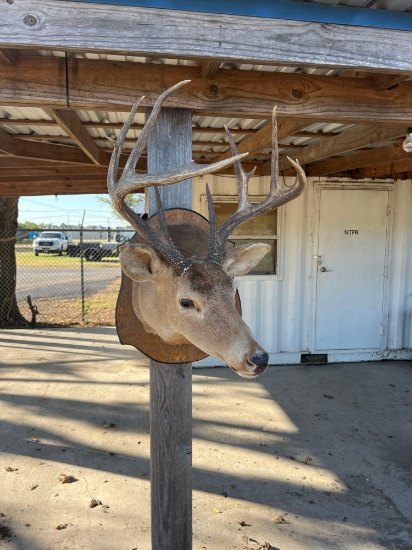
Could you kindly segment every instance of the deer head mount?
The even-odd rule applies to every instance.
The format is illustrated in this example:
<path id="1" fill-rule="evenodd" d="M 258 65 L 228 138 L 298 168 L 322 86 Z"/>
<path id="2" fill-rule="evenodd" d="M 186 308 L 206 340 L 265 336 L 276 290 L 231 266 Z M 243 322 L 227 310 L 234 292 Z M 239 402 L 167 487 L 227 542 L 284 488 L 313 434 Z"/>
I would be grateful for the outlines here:
<path id="1" fill-rule="evenodd" d="M 268 244 L 246 244 L 233 246 L 228 237 L 238 225 L 254 217 L 268 212 L 292 200 L 302 193 L 306 184 L 306 177 L 298 162 L 289 159 L 297 172 L 295 185 L 285 190 L 281 189 L 279 177 L 276 114 L 274 109 L 272 120 L 272 151 L 270 189 L 267 199 L 253 206 L 248 199 L 248 182 L 255 172 L 245 173 L 240 160 L 248 154 L 239 155 L 232 134 L 226 128 L 233 157 L 210 165 L 199 165 L 193 162 L 161 174 L 136 175 L 135 167 L 153 128 L 163 102 L 172 92 L 188 82 L 184 81 L 167 90 L 159 97 L 118 181 L 117 174 L 120 156 L 125 138 L 142 98 L 135 104 L 114 146 L 108 174 L 108 188 L 114 207 L 138 232 L 130 242 L 120 247 L 120 260 L 123 274 L 116 315 L 116 323 L 121 342 L 133 345 L 155 360 L 170 363 L 189 362 L 211 355 L 221 359 L 240 376 L 251 378 L 264 371 L 268 363 L 268 355 L 255 340 L 240 315 L 240 302 L 233 278 L 245 274 L 257 264 L 270 249 Z M 217 230 L 211 194 L 206 185 L 210 222 L 195 212 L 182 209 L 163 210 L 157 186 L 168 185 L 196 176 L 215 172 L 234 163 L 238 187 L 238 210 Z M 123 202 L 127 194 L 148 186 L 154 186 L 158 213 L 145 222 Z"/>

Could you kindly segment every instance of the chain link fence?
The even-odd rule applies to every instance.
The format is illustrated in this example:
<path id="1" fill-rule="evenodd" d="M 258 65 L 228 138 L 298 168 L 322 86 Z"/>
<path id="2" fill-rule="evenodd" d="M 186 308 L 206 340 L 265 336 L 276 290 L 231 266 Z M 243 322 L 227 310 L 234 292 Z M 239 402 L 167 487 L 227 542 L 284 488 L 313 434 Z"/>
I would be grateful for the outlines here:
<path id="1" fill-rule="evenodd" d="M 121 271 L 118 255 L 118 246 L 129 239 L 133 233 L 129 231 L 108 228 L 104 230 L 93 230 L 29 229 L 19 228 L 16 237 L 15 249 L 16 255 L 16 298 L 20 311 L 25 318 L 38 326 L 47 325 L 51 326 L 90 325 L 114 325 L 114 312 L 120 284 Z M 0 301 L 4 290 L 1 284 L 0 289 Z M 1 258 L 2 248 L 0 245 L 0 261 L 5 261 Z"/>

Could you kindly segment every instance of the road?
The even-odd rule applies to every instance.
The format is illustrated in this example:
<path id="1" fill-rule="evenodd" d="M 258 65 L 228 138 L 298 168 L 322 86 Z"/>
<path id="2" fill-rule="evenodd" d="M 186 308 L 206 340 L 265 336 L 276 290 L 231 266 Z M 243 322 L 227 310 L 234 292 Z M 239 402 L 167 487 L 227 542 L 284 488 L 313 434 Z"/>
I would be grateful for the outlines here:
<path id="1" fill-rule="evenodd" d="M 32 298 L 59 297 L 81 297 L 81 285 L 80 266 L 74 267 L 19 267 L 17 270 L 17 288 L 16 292 L 17 300 L 25 299 L 29 293 Z M 120 267 L 97 265 L 88 266 L 85 262 L 84 271 L 84 287 L 86 296 L 90 296 L 118 277 L 120 277 Z"/>

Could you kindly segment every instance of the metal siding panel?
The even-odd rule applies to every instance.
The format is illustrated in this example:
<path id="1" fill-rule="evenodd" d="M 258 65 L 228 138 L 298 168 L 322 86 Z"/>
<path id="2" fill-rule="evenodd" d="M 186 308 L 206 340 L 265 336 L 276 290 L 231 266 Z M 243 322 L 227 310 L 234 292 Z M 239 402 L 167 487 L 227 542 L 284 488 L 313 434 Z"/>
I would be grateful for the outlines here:
<path id="1" fill-rule="evenodd" d="M 314 215 L 314 192 L 313 183 L 319 178 L 310 178 L 307 191 L 299 198 L 284 206 L 284 219 L 280 231 L 280 274 L 267 279 L 248 275 L 240 280 L 239 287 L 242 302 L 243 316 L 257 340 L 272 356 L 271 363 L 291 363 L 299 360 L 299 354 L 308 351 L 308 337 L 311 321 L 311 265 L 313 252 L 312 247 L 312 219 Z M 397 350 L 412 347 L 412 246 L 412 222 L 410 214 L 412 207 L 412 181 L 399 181 L 394 184 L 394 224 L 391 239 L 392 246 L 389 269 L 390 277 L 388 288 L 388 349 Z M 237 194 L 234 177 L 207 176 L 213 194 L 232 195 Z M 268 192 L 269 177 L 251 180 L 250 194 L 262 195 Z M 199 210 L 199 196 L 204 193 L 205 179 L 197 178 L 194 182 L 194 209 Z M 357 356 L 349 356 L 340 360 L 357 360 Z M 294 181 L 288 177 L 285 182 L 289 185 Z"/>
<path id="2" fill-rule="evenodd" d="M 412 203 L 412 184 L 410 180 L 396 182 L 394 190 L 394 220 L 392 238 L 391 264 L 389 269 L 390 283 L 389 291 L 388 332 L 387 345 L 388 349 L 412 348 L 412 249 L 411 245 L 412 239 L 412 222 L 410 214 Z"/>

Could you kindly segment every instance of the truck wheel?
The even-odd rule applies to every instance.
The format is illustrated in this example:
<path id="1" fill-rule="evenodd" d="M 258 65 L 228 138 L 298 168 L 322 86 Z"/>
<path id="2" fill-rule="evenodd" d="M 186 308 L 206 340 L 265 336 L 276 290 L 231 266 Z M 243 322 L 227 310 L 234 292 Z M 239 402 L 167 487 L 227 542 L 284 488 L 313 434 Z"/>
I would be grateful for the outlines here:
<path id="1" fill-rule="evenodd" d="M 34 252 L 35 256 L 38 256 L 40 254 L 38 253 L 40 252 L 36 251 Z"/>
<path id="2" fill-rule="evenodd" d="M 85 257 L 87 261 L 96 261 L 97 259 L 97 251 L 93 250 L 87 250 L 84 254 Z"/>
<path id="3" fill-rule="evenodd" d="M 61 257 L 63 250 L 61 247 L 58 253 L 59 257 L 60 255 Z"/>

